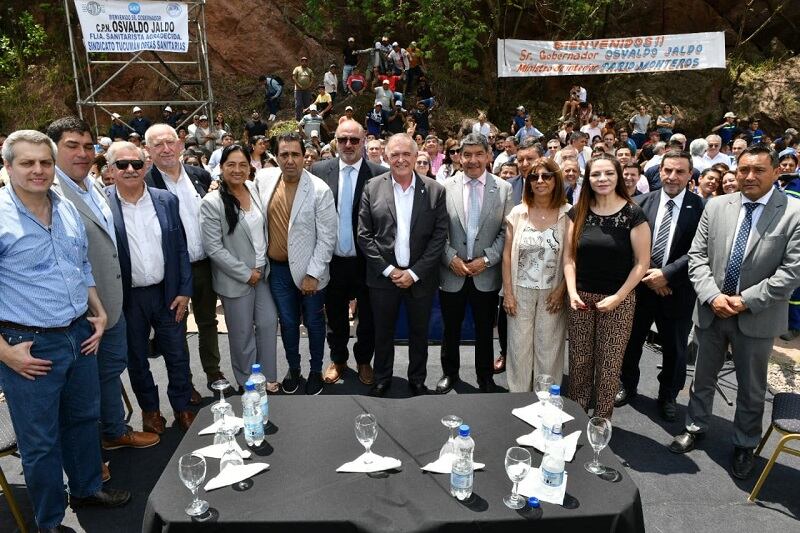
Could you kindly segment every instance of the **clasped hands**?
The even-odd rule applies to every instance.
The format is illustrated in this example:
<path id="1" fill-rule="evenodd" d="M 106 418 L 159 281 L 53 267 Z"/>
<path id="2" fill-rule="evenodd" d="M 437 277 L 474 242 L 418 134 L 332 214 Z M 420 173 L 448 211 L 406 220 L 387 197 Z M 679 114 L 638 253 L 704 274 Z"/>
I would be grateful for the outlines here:
<path id="1" fill-rule="evenodd" d="M 731 296 L 723 294 L 720 294 L 711 301 L 710 305 L 715 315 L 721 318 L 728 318 L 736 315 L 747 309 L 747 307 L 740 295 L 735 295 Z"/>
<path id="2" fill-rule="evenodd" d="M 487 266 L 483 257 L 476 258 L 469 262 L 466 262 L 457 256 L 454 256 L 449 265 L 450 270 L 459 277 L 465 277 L 476 276 L 486 270 Z"/>

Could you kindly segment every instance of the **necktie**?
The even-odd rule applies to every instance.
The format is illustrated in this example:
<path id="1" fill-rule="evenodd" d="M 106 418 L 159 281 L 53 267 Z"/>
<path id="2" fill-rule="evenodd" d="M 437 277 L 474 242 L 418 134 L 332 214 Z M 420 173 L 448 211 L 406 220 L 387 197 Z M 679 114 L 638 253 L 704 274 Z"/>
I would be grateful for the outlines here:
<path id="1" fill-rule="evenodd" d="M 741 268 L 752 223 L 752 214 L 755 209 L 760 204 L 752 202 L 743 204 L 746 210 L 745 216 L 736 237 L 726 269 L 725 277 L 722 289 L 722 293 L 728 295 L 735 295 L 737 287 Z"/>
<path id="2" fill-rule="evenodd" d="M 346 166 L 343 170 L 342 188 L 339 206 L 339 225 L 338 230 L 339 248 L 342 253 L 347 253 L 351 252 L 353 235 L 352 230 L 352 206 L 353 202 L 352 179 L 352 175 L 354 168 L 351 166 Z"/>
<path id="3" fill-rule="evenodd" d="M 666 204 L 666 210 L 662 219 L 656 239 L 653 248 L 651 256 L 651 262 L 655 268 L 661 268 L 666 251 L 672 220 L 672 210 L 675 205 L 673 200 L 670 199 Z"/>
<path id="4" fill-rule="evenodd" d="M 480 213 L 480 205 L 477 187 L 481 184 L 478 179 L 471 179 L 469 183 L 470 187 L 469 194 L 469 211 L 467 215 L 467 252 L 468 260 L 472 260 L 475 240 L 477 236 Z"/>

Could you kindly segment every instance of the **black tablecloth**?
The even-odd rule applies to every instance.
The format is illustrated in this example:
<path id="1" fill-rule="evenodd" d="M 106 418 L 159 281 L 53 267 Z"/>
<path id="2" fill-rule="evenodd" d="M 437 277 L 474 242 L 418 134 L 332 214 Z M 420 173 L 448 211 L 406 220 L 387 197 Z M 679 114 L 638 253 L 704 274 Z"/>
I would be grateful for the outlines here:
<path id="1" fill-rule="evenodd" d="M 566 468 L 569 475 L 565 507 L 543 503 L 541 515 L 506 508 L 501 498 L 510 492 L 511 484 L 504 471 L 504 451 L 533 428 L 510 413 L 512 409 L 536 402 L 535 394 L 453 394 L 402 399 L 378 399 L 362 396 L 271 396 L 270 401 L 271 427 L 265 444 L 255 460 L 270 463 L 270 468 L 254 477 L 250 488 L 242 491 L 227 486 L 207 493 L 201 489 L 200 496 L 212 506 L 212 520 L 194 523 L 183 511 L 192 497 L 178 477 L 177 461 L 181 455 L 212 443 L 212 436 L 198 436 L 198 431 L 213 422 L 209 408 L 202 410 L 149 496 L 142 528 L 144 532 L 246 531 L 251 525 L 259 531 L 325 532 L 338 531 L 410 532 L 415 531 L 530 531 L 532 526 L 554 532 L 581 531 L 622 533 L 644 531 L 641 502 L 638 489 L 609 449 L 601 452 L 601 461 L 621 473 L 614 480 L 606 480 L 586 472 L 582 465 L 593 456 L 585 434 L 587 417 L 575 403 L 565 399 L 565 410 L 576 418 L 565 425 L 564 434 L 582 430 L 576 457 Z M 440 419 L 446 414 L 456 414 L 471 426 L 476 445 L 475 460 L 486 464 L 485 470 L 475 472 L 473 499 L 466 505 L 449 495 L 449 475 L 425 473 L 419 467 L 435 459 L 448 434 Z M 377 416 L 380 431 L 372 449 L 376 454 L 398 458 L 403 462 L 402 471 L 377 475 L 336 472 L 336 468 L 360 455 L 364 450 L 355 438 L 353 422 L 356 415 L 367 411 Z M 208 480 L 219 472 L 219 460 L 208 459 Z M 534 466 L 540 466 L 542 454 L 531 448 Z M 241 412 L 239 397 L 231 399 L 237 414 Z"/>

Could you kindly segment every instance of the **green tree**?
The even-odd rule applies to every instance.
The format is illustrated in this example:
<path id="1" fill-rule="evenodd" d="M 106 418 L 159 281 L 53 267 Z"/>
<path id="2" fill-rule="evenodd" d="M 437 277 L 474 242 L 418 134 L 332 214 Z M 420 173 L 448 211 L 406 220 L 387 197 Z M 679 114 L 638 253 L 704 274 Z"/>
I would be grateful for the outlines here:
<path id="1" fill-rule="evenodd" d="M 43 55 L 47 50 L 48 41 L 45 29 L 36 22 L 29 11 L 16 12 L 13 7 L 8 7 L 0 11 L 0 75 L 10 79 L 21 77 L 24 73 L 27 66 Z"/>

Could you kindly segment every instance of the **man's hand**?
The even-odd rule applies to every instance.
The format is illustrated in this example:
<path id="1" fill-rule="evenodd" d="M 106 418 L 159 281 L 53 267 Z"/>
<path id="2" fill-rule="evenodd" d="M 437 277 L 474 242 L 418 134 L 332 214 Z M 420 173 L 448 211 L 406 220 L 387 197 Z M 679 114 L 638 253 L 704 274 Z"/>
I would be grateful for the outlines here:
<path id="1" fill-rule="evenodd" d="M 392 281 L 398 288 L 405 289 L 409 288 L 414 284 L 414 280 L 410 273 L 406 270 L 395 268 L 391 273 L 389 277 Z"/>
<path id="2" fill-rule="evenodd" d="M 471 276 L 477 276 L 487 268 L 486 262 L 482 256 L 473 260 L 466 264 L 466 268 L 468 269 Z"/>
<path id="3" fill-rule="evenodd" d="M 642 280 L 651 290 L 655 291 L 662 288 L 667 286 L 668 282 L 661 269 L 648 269 L 645 275 Z"/>
<path id="4" fill-rule="evenodd" d="M 672 290 L 668 287 L 664 287 L 657 289 L 653 291 L 659 296 L 663 297 L 667 296 L 672 295 Z"/>
<path id="5" fill-rule="evenodd" d="M 316 294 L 318 291 L 318 280 L 312 276 L 306 275 L 301 282 L 301 288 L 300 286 L 301 293 L 305 296 L 310 296 Z"/>
<path id="6" fill-rule="evenodd" d="M 107 315 L 103 314 L 99 316 L 87 317 L 94 330 L 93 334 L 81 344 L 81 353 L 85 355 L 96 355 L 107 324 Z"/>
<path id="7" fill-rule="evenodd" d="M 35 380 L 37 376 L 44 376 L 51 370 L 52 362 L 48 360 L 34 358 L 29 351 L 33 343 L 32 341 L 25 341 L 12 346 L 6 345 L 0 360 L 16 372 L 27 379 L 31 380 Z"/>
<path id="8" fill-rule="evenodd" d="M 740 313 L 747 309 L 747 307 L 743 300 L 743 299 L 740 295 L 737 295 L 729 297 L 729 302 L 732 308 L 738 313 Z"/>
<path id="9" fill-rule="evenodd" d="M 457 276 L 462 277 L 469 276 L 471 272 L 462 259 L 457 256 L 454 256 L 450 263 L 449 267 L 452 272 Z"/>
<path id="10" fill-rule="evenodd" d="M 247 283 L 251 286 L 254 287 L 257 285 L 260 280 L 262 276 L 262 272 L 261 269 L 252 269 L 251 275 L 250 278 Z"/>
<path id="11" fill-rule="evenodd" d="M 170 310 L 174 310 L 175 312 L 176 322 L 179 323 L 183 321 L 187 314 L 189 298 L 188 296 L 182 296 L 180 295 L 175 297 L 170 306 Z"/>
<path id="12" fill-rule="evenodd" d="M 731 301 L 731 297 L 720 293 L 711 303 L 711 308 L 715 315 L 721 318 L 728 318 L 734 316 L 740 312 L 733 306 L 737 305 Z"/>

